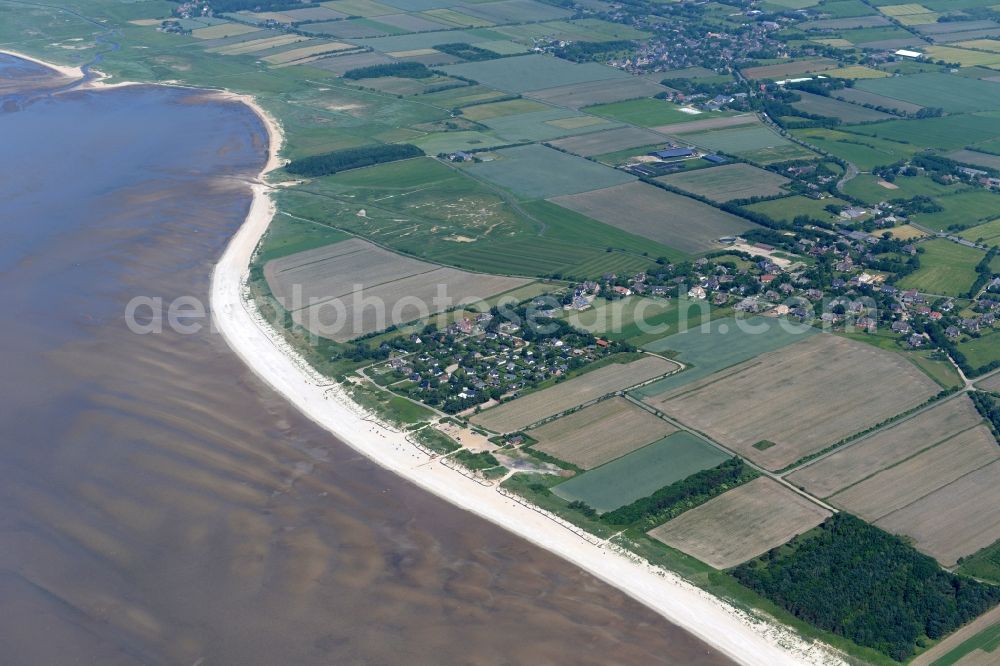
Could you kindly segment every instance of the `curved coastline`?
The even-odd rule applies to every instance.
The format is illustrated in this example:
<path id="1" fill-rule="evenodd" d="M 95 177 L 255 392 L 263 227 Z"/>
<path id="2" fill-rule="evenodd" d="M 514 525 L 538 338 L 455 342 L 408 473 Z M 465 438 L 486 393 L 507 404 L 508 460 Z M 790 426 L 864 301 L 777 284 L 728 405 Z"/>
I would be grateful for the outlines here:
<path id="1" fill-rule="evenodd" d="M 213 325 L 229 346 L 260 379 L 317 424 L 382 467 L 453 504 L 491 522 L 567 560 L 643 604 L 737 662 L 749 666 L 833 665 L 846 663 L 829 647 L 802 639 L 784 627 L 756 617 L 635 556 L 606 543 L 595 544 L 560 526 L 552 519 L 442 465 L 410 444 L 404 433 L 382 423 L 350 400 L 339 385 L 317 374 L 257 312 L 245 286 L 252 257 L 276 210 L 263 176 L 279 166 L 283 135 L 279 124 L 250 96 L 224 91 L 208 91 L 249 106 L 260 119 L 268 134 L 268 159 L 257 181 L 251 184 L 252 200 L 246 219 L 228 243 L 212 272 L 210 295 Z M 63 67 L 12 51 L 2 52 L 43 65 L 65 76 L 83 77 L 80 68 Z M 82 87 L 108 87 L 101 80 L 82 83 Z M 110 85 L 135 85 L 127 81 Z"/>

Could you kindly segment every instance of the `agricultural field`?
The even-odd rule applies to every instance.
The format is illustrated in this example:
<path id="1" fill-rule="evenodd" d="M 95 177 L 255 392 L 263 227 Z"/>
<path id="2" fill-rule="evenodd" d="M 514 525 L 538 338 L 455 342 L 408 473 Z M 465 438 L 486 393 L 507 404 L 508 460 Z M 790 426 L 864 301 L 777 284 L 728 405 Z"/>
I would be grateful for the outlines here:
<path id="1" fill-rule="evenodd" d="M 527 93 L 527 97 L 563 107 L 567 107 L 575 109 L 625 100 L 654 96 L 666 90 L 665 86 L 637 77 L 632 77 L 627 79 L 605 80 L 581 83 L 538 90 Z"/>
<path id="2" fill-rule="evenodd" d="M 311 66 L 321 68 L 337 75 L 341 75 L 346 72 L 355 69 L 394 62 L 394 60 L 386 55 L 374 52 L 364 52 L 339 55 L 323 58 L 312 63 Z"/>
<path id="3" fill-rule="evenodd" d="M 474 80 L 487 86 L 510 92 L 523 93 L 566 85 L 627 78 L 629 75 L 619 70 L 594 63 L 577 64 L 545 55 L 526 55 L 488 61 L 464 63 L 440 68 L 447 73 Z"/>
<path id="4" fill-rule="evenodd" d="M 967 164 L 984 167 L 991 169 L 1000 170 L 1000 155 L 995 155 L 972 150 L 960 149 L 946 155 L 947 158 Z"/>
<path id="5" fill-rule="evenodd" d="M 869 205 L 873 205 L 883 201 L 891 201 L 897 199 L 907 199 L 917 196 L 938 197 L 955 193 L 964 189 L 964 185 L 956 184 L 940 184 L 926 176 L 900 176 L 890 183 L 869 174 L 861 174 L 844 184 L 843 192 L 852 197 L 856 198 Z"/>
<path id="6" fill-rule="evenodd" d="M 928 233 L 907 224 L 907 225 L 898 226 L 888 230 L 893 238 L 901 240 L 912 240 L 926 237 Z"/>
<path id="7" fill-rule="evenodd" d="M 295 321 L 316 335 L 342 342 L 439 311 L 448 305 L 434 300 L 440 286 L 444 286 L 453 302 L 482 300 L 527 284 L 523 279 L 468 273 L 401 256 L 359 239 L 352 239 L 274 259 L 264 265 L 264 275 L 274 296 Z"/>
<path id="8" fill-rule="evenodd" d="M 920 151 L 918 146 L 905 144 L 838 130 L 818 128 L 792 130 L 792 134 L 816 148 L 855 165 L 859 170 L 869 171 L 878 166 L 891 164 L 905 159 Z"/>
<path id="9" fill-rule="evenodd" d="M 610 511 L 652 494 L 663 487 L 687 477 L 696 472 L 713 467 L 730 458 L 730 456 L 690 433 L 681 431 L 571 479 L 554 487 L 552 492 L 569 501 L 582 501 L 600 512 Z"/>
<path id="10" fill-rule="evenodd" d="M 984 390 L 1000 393 L 1000 373 L 998 373 L 978 382 L 977 386 Z"/>
<path id="11" fill-rule="evenodd" d="M 495 117 L 480 121 L 507 144 L 544 141 L 575 134 L 588 133 L 618 127 L 618 123 L 594 116 L 581 114 L 570 110 L 549 108 L 542 111 Z"/>
<path id="12" fill-rule="evenodd" d="M 900 355 L 824 333 L 799 342 L 776 352 L 771 352 L 688 385 L 672 395 L 644 398 L 648 404 L 707 435 L 746 458 L 771 470 L 781 469 L 842 439 L 919 405 L 938 392 L 938 385 Z M 867 392 L 856 387 L 872 387 Z"/>
<path id="13" fill-rule="evenodd" d="M 770 478 L 760 477 L 712 499 L 705 503 L 686 512 L 649 532 L 650 536 L 717 569 L 726 569 L 760 555 L 817 526 L 831 514 L 826 510 Z"/>
<path id="14" fill-rule="evenodd" d="M 877 521 L 875 525 L 889 532 L 904 534 L 913 539 L 916 548 L 933 557 L 945 566 L 954 566 L 959 559 L 970 555 L 994 543 L 1000 536 L 1000 461 L 995 461 L 967 474 L 956 481 L 927 494 L 911 504 Z M 985 426 L 978 430 L 984 446 L 988 443 L 994 451 L 999 447 Z"/>
<path id="15" fill-rule="evenodd" d="M 837 67 L 837 61 L 827 58 L 814 58 L 749 68 L 741 71 L 749 79 L 784 79 L 794 77 L 813 72 L 821 72 Z"/>
<path id="16" fill-rule="evenodd" d="M 855 87 L 860 89 L 922 106 L 941 108 L 950 113 L 964 113 L 978 111 L 1000 109 L 1000 84 L 973 80 L 949 74 L 937 73 L 926 73 L 907 76 L 857 81 Z"/>
<path id="17" fill-rule="evenodd" d="M 997 245 L 1000 238 L 1000 220 L 993 220 L 988 222 L 967 228 L 957 233 L 958 237 L 975 242 L 982 245 L 991 246 Z M 895 232 L 900 228 L 892 230 Z"/>
<path id="18" fill-rule="evenodd" d="M 907 102 L 853 87 L 832 91 L 830 94 L 841 100 L 861 106 L 868 105 L 892 110 L 898 113 L 914 114 L 924 108 L 920 105 Z"/>
<path id="19" fill-rule="evenodd" d="M 216 39 L 236 36 L 259 31 L 258 28 L 237 23 L 222 23 L 214 25 L 196 29 L 191 32 L 192 37 L 205 40 L 210 39 Z"/>
<path id="20" fill-rule="evenodd" d="M 963 395 L 937 405 L 891 427 L 864 438 L 787 476 L 787 480 L 820 498 L 825 498 L 910 458 L 981 423 L 982 418 L 970 400 Z"/>
<path id="21" fill-rule="evenodd" d="M 672 186 L 707 198 L 717 202 L 725 202 L 756 197 L 772 197 L 787 193 L 785 187 L 790 181 L 783 176 L 743 163 L 738 163 L 665 176 L 656 179 Z"/>
<path id="22" fill-rule="evenodd" d="M 957 63 L 964 67 L 972 67 L 976 66 L 993 67 L 1000 65 L 1000 54 L 993 52 L 987 52 L 947 46 L 931 46 L 925 50 L 927 55 L 935 60 L 943 60 L 949 63 Z"/>
<path id="23" fill-rule="evenodd" d="M 836 222 L 841 219 L 824 208 L 829 205 L 842 206 L 849 205 L 846 201 L 833 197 L 822 199 L 815 199 L 800 195 L 796 195 L 742 206 L 748 210 L 766 215 L 776 221 L 792 222 L 798 216 L 805 215 L 813 219 L 828 222 Z"/>
<path id="24" fill-rule="evenodd" d="M 706 377 L 722 369 L 736 365 L 762 354 L 775 351 L 819 333 L 815 328 L 772 318 L 752 317 L 741 320 L 730 318 L 715 319 L 703 325 L 697 321 L 682 327 L 680 331 L 644 345 L 644 350 L 667 355 L 680 361 L 686 366 L 682 372 L 636 390 L 633 394 L 642 399 L 651 399 Z"/>
<path id="25" fill-rule="evenodd" d="M 689 119 L 684 122 L 656 126 L 652 129 L 662 134 L 677 135 L 725 128 L 760 124 L 755 114 L 745 114 L 727 115 L 712 114 L 709 118 L 701 118 Z"/>
<path id="26" fill-rule="evenodd" d="M 899 287 L 906 289 L 916 289 L 922 293 L 952 296 L 959 296 L 967 292 L 977 278 L 975 268 L 984 255 L 982 251 L 964 246 L 944 239 L 934 239 L 918 244 L 924 251 L 920 256 L 920 268 L 900 280 Z"/>
<path id="27" fill-rule="evenodd" d="M 585 112 L 622 122 L 643 127 L 650 127 L 705 119 L 706 113 L 677 105 L 669 101 L 649 98 L 643 98 L 586 107 Z M 712 113 L 710 118 L 724 117 L 723 114 Z"/>
<path id="28" fill-rule="evenodd" d="M 735 155 L 754 162 L 765 164 L 796 159 L 814 159 L 818 157 L 815 153 L 785 139 L 767 127 L 760 125 L 719 129 L 685 135 L 684 140 L 706 149 Z"/>
<path id="29" fill-rule="evenodd" d="M 896 120 L 875 125 L 849 128 L 851 132 L 872 136 L 895 142 L 918 145 L 946 150 L 952 150 L 976 144 L 986 144 L 1000 137 L 998 126 L 1000 115 L 996 112 L 981 112 L 970 114 L 952 115 L 944 117 L 913 120 Z"/>
<path id="30" fill-rule="evenodd" d="M 527 145 L 496 151 L 497 159 L 467 167 L 469 172 L 479 178 L 485 179 L 513 192 L 526 199 L 547 198 L 568 195 L 611 187 L 635 180 L 634 176 L 539 145 Z"/>
<path id="31" fill-rule="evenodd" d="M 982 367 L 1000 359 L 1000 332 L 992 331 L 985 331 L 977 338 L 971 338 L 958 344 L 957 348 L 965 355 L 968 362 L 974 368 Z"/>
<path id="32" fill-rule="evenodd" d="M 470 419 L 474 424 L 495 432 L 515 432 L 533 424 L 594 400 L 664 375 L 678 369 L 676 364 L 655 356 L 646 355 L 639 359 L 625 363 L 612 363 L 552 386 L 483 411 Z"/>
<path id="33" fill-rule="evenodd" d="M 1000 458 L 1000 448 L 987 427 L 981 425 L 963 431 L 872 476 L 831 496 L 829 502 L 869 521 L 874 522 L 910 504 L 936 490 Z"/>
<path id="34" fill-rule="evenodd" d="M 755 226 L 750 222 L 687 197 L 660 189 L 649 184 L 636 182 L 572 195 L 555 197 L 552 202 L 633 234 L 641 236 L 684 252 L 696 253 L 718 248 L 717 238 L 736 235 Z M 628 215 L 623 214 L 623 206 L 627 206 Z"/>
<path id="35" fill-rule="evenodd" d="M 826 117 L 835 118 L 846 124 L 881 121 L 896 118 L 893 115 L 854 104 L 843 102 L 834 98 L 800 91 L 795 92 L 801 99 L 791 105 L 802 112 Z"/>
<path id="36" fill-rule="evenodd" d="M 552 146 L 581 156 L 588 157 L 610 153 L 637 147 L 665 143 L 665 137 L 652 131 L 634 127 L 622 127 L 598 132 L 594 132 L 556 140 L 549 142 Z"/>
<path id="37" fill-rule="evenodd" d="M 532 448 L 585 469 L 591 469 L 627 454 L 645 445 L 663 438 L 677 431 L 673 426 L 624 398 L 616 397 L 605 400 L 526 432 L 526 434 L 537 441 Z"/>

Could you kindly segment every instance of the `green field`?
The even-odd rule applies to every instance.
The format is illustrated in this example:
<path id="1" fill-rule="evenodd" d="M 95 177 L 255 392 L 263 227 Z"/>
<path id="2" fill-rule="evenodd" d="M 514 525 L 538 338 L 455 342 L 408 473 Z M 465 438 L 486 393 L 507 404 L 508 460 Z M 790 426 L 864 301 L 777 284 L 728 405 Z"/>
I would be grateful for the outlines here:
<path id="1" fill-rule="evenodd" d="M 766 127 L 759 125 L 755 126 L 720 129 L 684 135 L 685 140 L 706 149 L 735 155 L 764 164 L 795 159 L 812 159 L 818 157 L 815 153 L 785 139 Z"/>
<path id="2" fill-rule="evenodd" d="M 962 231 L 958 235 L 971 241 L 984 243 L 989 246 L 1000 244 L 1000 218 Z"/>
<path id="3" fill-rule="evenodd" d="M 527 145 L 496 151 L 497 159 L 472 165 L 468 169 L 469 173 L 500 186 L 525 199 L 545 198 L 605 188 L 635 180 L 634 176 L 573 156 L 539 145 Z"/>
<path id="4" fill-rule="evenodd" d="M 801 99 L 791 105 L 795 108 L 806 113 L 837 119 L 845 123 L 854 123 L 887 120 L 895 117 L 889 114 L 842 101 L 829 97 L 798 91 L 797 93 Z"/>
<path id="5" fill-rule="evenodd" d="M 965 657 L 976 651 L 980 651 L 989 654 L 995 654 L 1000 646 L 1000 624 L 994 624 L 971 637 L 941 657 L 932 662 L 929 666 L 952 666 L 958 663 Z M 993 658 L 998 660 L 1000 654 Z"/>
<path id="6" fill-rule="evenodd" d="M 731 113 L 690 113 L 679 110 L 681 107 L 671 102 L 650 98 L 644 98 L 591 106 L 584 109 L 586 112 L 630 124 L 644 127 L 648 127 L 701 120 L 732 115 Z"/>
<path id="7" fill-rule="evenodd" d="M 578 83 L 624 78 L 630 76 L 619 70 L 595 63 L 577 64 L 545 55 L 527 55 L 480 62 L 474 62 L 445 66 L 440 69 L 448 73 L 477 81 L 482 84 L 502 90 L 518 93 Z"/>
<path id="8" fill-rule="evenodd" d="M 978 338 L 972 338 L 957 345 L 958 349 L 965 355 L 969 365 L 975 368 L 980 368 L 1000 359 L 1000 332 L 993 330 L 984 330 Z"/>
<path id="9" fill-rule="evenodd" d="M 925 176 L 898 176 L 888 187 L 879 184 L 881 179 L 868 174 L 861 174 L 844 184 L 843 192 L 848 195 L 861 200 L 867 204 L 874 204 L 884 201 L 890 201 L 896 199 L 907 199 L 917 196 L 926 196 L 935 197 L 952 194 L 965 189 L 965 185 L 957 184 L 942 185 Z"/>
<path id="10" fill-rule="evenodd" d="M 839 221 L 839 217 L 825 210 L 827 205 L 844 206 L 849 205 L 846 201 L 833 197 L 822 199 L 814 199 L 804 196 L 797 195 L 743 206 L 748 210 L 764 214 L 776 221 L 791 222 L 796 216 L 805 215 L 814 219 L 829 222 Z"/>
<path id="11" fill-rule="evenodd" d="M 838 130 L 812 128 L 791 131 L 796 137 L 828 153 L 853 164 L 863 171 L 868 171 L 877 166 L 891 164 L 907 158 L 920 151 L 918 146 L 889 141 Z"/>
<path id="12" fill-rule="evenodd" d="M 730 456 L 699 438 L 685 431 L 681 431 L 555 486 L 552 490 L 558 496 L 570 501 L 581 501 L 601 512 L 610 511 L 652 494 L 661 488 L 684 478 L 700 470 L 707 469 L 727 460 Z"/>
<path id="13" fill-rule="evenodd" d="M 854 87 L 927 107 L 936 107 L 952 113 L 960 113 L 1000 109 L 1000 83 L 986 82 L 940 73 L 925 73 L 912 75 L 858 81 Z"/>
<path id="14" fill-rule="evenodd" d="M 681 372 L 635 390 L 634 394 L 638 397 L 656 396 L 767 352 L 771 352 L 819 333 L 818 329 L 771 318 L 754 317 L 738 321 L 731 318 L 713 320 L 707 326 L 697 326 L 670 336 L 645 344 L 643 348 L 649 351 L 667 355 L 684 363 L 687 367 Z"/>
<path id="15" fill-rule="evenodd" d="M 933 230 L 962 229 L 973 227 L 979 223 L 995 219 L 1000 208 L 1000 195 L 987 190 L 979 189 L 974 189 L 939 197 L 934 200 L 943 210 L 931 213 L 920 213 L 913 216 L 913 221 L 920 226 Z"/>
<path id="16" fill-rule="evenodd" d="M 975 267 L 985 254 L 981 251 L 942 239 L 935 239 L 921 243 L 917 246 L 925 251 L 920 256 L 920 269 L 903 278 L 899 283 L 900 288 L 915 289 L 923 293 L 951 296 L 963 295 L 971 286 L 977 277 Z"/>
<path id="17" fill-rule="evenodd" d="M 534 275 L 562 274 L 593 278 L 609 271 L 635 271 L 647 269 L 657 256 L 677 260 L 685 256 L 666 246 L 636 236 L 545 201 L 514 203 L 512 198 L 456 169 L 426 157 L 350 171 L 318 179 L 302 186 L 281 191 L 277 197 L 284 212 L 330 227 L 353 233 L 402 252 L 476 271 L 498 271 L 505 274 Z"/>
<path id="18" fill-rule="evenodd" d="M 981 113 L 953 115 L 937 118 L 902 120 L 895 120 L 868 126 L 850 128 L 851 132 L 902 143 L 949 150 L 953 150 L 991 141 L 1000 137 L 1000 112 L 982 112 Z"/>

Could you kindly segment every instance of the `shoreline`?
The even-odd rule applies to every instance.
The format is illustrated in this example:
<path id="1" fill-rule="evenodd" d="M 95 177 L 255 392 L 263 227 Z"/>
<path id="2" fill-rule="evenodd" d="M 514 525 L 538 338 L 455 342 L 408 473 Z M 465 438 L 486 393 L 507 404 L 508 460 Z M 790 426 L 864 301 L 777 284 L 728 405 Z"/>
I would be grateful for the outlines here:
<path id="1" fill-rule="evenodd" d="M 251 189 L 253 198 L 246 220 L 228 244 L 213 271 L 210 294 L 213 323 L 230 348 L 258 378 L 337 439 L 379 465 L 431 493 L 502 528 L 570 562 L 642 604 L 736 662 L 750 666 L 832 665 L 845 663 L 832 648 L 817 642 L 809 643 L 781 625 L 755 618 L 670 572 L 643 561 L 638 556 L 608 544 L 597 545 L 567 529 L 546 514 L 501 495 L 493 486 L 484 486 L 430 458 L 407 441 L 405 433 L 382 423 L 351 400 L 341 387 L 313 370 L 256 311 L 245 286 L 254 252 L 276 211 L 263 177 L 282 163 L 278 155 L 284 139 L 279 123 L 258 105 L 253 96 L 228 93 L 225 97 L 246 103 L 260 118 L 269 135 L 269 158 Z"/>
<path id="2" fill-rule="evenodd" d="M 819 642 L 809 642 L 778 623 L 756 617 L 666 571 L 612 545 L 583 538 L 540 511 L 517 502 L 453 470 L 421 452 L 407 440 L 405 433 L 383 424 L 350 399 L 341 386 L 314 371 L 257 312 L 245 289 L 252 257 L 276 210 L 265 175 L 282 164 L 278 156 L 284 140 L 281 125 L 250 96 L 223 90 L 204 89 L 222 99 L 244 103 L 259 117 L 268 135 L 268 160 L 250 188 L 253 197 L 247 215 L 211 271 L 210 300 L 213 324 L 231 349 L 258 378 L 310 419 L 371 461 L 425 490 L 512 533 L 568 561 L 639 602 L 733 660 L 747 666 L 833 665 L 846 663 L 833 649 Z M 0 51 L 47 67 L 65 76 L 83 77 L 82 69 L 58 66 L 20 53 Z M 104 83 L 99 79 L 82 83 L 82 87 L 102 88 L 132 85 L 172 85 L 160 83 Z"/>

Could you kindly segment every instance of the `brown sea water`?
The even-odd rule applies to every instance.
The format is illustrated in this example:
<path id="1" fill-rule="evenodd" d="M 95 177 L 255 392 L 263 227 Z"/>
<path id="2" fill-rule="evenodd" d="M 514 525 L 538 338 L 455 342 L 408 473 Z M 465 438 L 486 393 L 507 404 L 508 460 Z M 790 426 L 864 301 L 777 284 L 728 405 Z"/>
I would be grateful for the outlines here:
<path id="1" fill-rule="evenodd" d="M 133 335 L 125 325 L 125 304 L 135 296 L 206 298 L 212 264 L 239 225 L 249 206 L 248 180 L 265 160 L 265 136 L 257 119 L 244 107 L 188 91 L 135 87 L 8 99 L 0 121 L 0 299 L 5 315 L 0 335 L 0 663 L 7 665 L 120 664 L 724 664 L 730 662 L 644 607 L 558 558 L 415 488 L 332 439 L 256 380 L 215 333 Z M 17 73 L 0 65 L 0 79 Z"/>

